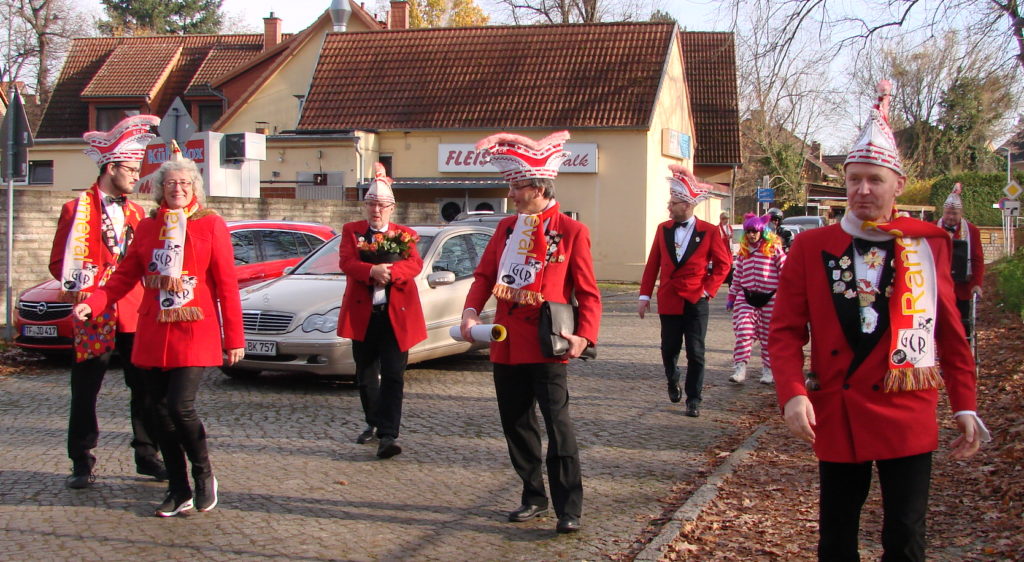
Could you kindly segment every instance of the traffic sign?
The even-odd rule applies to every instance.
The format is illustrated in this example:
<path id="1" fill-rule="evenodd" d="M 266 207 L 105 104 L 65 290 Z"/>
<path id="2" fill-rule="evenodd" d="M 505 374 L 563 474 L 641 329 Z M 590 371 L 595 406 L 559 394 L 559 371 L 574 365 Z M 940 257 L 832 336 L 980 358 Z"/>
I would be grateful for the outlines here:
<path id="1" fill-rule="evenodd" d="M 757 197 L 758 203 L 772 203 L 775 199 L 775 192 L 774 188 L 757 188 Z"/>
<path id="2" fill-rule="evenodd" d="M 0 137 L 2 157 L 2 174 L 5 181 L 27 179 L 29 166 L 27 149 L 34 144 L 31 131 L 20 93 L 17 88 L 14 88 L 12 98 L 0 130 Z"/>
<path id="3" fill-rule="evenodd" d="M 1009 217 L 1015 217 L 1020 215 L 1021 202 L 1017 200 L 1009 200 L 1004 203 L 1002 208 L 1004 216 Z"/>
<path id="4" fill-rule="evenodd" d="M 192 119 L 180 98 L 176 97 L 162 119 L 158 129 L 159 134 L 166 144 L 170 145 L 170 140 L 175 139 L 180 146 L 184 146 L 198 129 L 197 125 Z"/>
<path id="5" fill-rule="evenodd" d="M 1015 181 L 1011 181 L 1002 191 L 1011 199 L 1016 199 L 1024 192 L 1024 188 L 1023 188 Z"/>

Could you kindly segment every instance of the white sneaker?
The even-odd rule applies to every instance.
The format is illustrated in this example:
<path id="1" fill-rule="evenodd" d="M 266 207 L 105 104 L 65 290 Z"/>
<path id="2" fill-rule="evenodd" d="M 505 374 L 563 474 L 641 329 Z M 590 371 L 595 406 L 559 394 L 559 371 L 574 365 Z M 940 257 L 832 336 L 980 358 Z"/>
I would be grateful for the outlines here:
<path id="1" fill-rule="evenodd" d="M 741 383 L 745 380 L 746 376 L 746 362 L 737 362 L 734 366 L 734 373 L 729 377 L 729 381 L 735 383 Z"/>
<path id="2" fill-rule="evenodd" d="M 773 384 L 774 381 L 772 372 L 770 368 L 765 365 L 762 370 L 762 375 L 759 382 L 763 384 Z"/>

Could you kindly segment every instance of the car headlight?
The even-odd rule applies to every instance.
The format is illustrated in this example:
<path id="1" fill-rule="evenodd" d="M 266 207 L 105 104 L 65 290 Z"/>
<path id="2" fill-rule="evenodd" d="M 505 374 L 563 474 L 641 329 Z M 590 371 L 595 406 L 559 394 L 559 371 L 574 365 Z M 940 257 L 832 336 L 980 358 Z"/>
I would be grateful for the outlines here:
<path id="1" fill-rule="evenodd" d="M 323 314 L 315 314 L 311 315 L 304 320 L 301 327 L 304 332 L 309 332 L 318 331 L 326 333 L 331 333 L 336 332 L 340 310 L 340 307 L 329 310 Z"/>

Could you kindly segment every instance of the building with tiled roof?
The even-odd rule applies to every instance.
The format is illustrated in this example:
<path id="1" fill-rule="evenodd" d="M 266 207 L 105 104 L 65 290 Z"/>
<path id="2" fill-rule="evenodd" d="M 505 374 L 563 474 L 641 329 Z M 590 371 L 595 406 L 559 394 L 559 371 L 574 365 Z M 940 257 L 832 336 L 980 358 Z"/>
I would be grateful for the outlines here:
<path id="1" fill-rule="evenodd" d="M 596 273 L 601 279 L 638 279 L 657 224 L 666 218 L 668 164 L 682 163 L 693 167 L 700 178 L 723 185 L 720 196 L 728 192 L 739 154 L 735 67 L 731 33 L 682 33 L 673 23 L 629 23 L 386 30 L 333 32 L 327 15 L 272 50 L 261 50 L 231 69 L 225 70 L 251 54 L 238 44 L 221 43 L 195 59 L 176 89 L 187 103 L 194 96 L 219 95 L 227 109 L 209 128 L 225 133 L 266 132 L 266 157 L 260 172 L 263 196 L 357 199 L 371 176 L 373 162 L 382 162 L 395 181 L 396 196 L 401 203 L 435 204 L 447 219 L 451 210 L 505 209 L 507 187 L 497 172 L 475 158 L 474 142 L 501 129 L 537 138 L 565 128 L 573 135 L 566 149 L 571 152 L 556 183 L 560 204 L 592 227 Z M 118 45 L 109 44 L 107 56 L 82 75 L 64 73 L 58 86 L 77 92 L 78 113 L 93 116 L 83 108 L 107 93 L 105 75 L 113 76 L 124 63 L 111 55 Z M 153 99 L 155 113 L 160 114 L 160 81 L 173 79 L 147 68 L 122 95 Z M 156 57 L 165 68 L 181 65 L 187 47 L 170 45 Z M 716 218 L 723 201 L 718 196 L 700 206 L 698 217 Z M 408 5 L 394 1 L 391 21 L 403 21 L 393 13 Z M 75 135 L 85 130 L 79 114 Z M 697 116 L 717 125 L 697 125 Z M 60 136 L 70 137 L 72 126 Z"/>

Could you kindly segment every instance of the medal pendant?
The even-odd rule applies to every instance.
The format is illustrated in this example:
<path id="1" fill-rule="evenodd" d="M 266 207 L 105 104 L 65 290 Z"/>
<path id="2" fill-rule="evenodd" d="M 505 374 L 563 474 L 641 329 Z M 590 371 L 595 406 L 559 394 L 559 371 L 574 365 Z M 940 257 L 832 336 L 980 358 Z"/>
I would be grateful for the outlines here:
<path id="1" fill-rule="evenodd" d="M 877 327 L 878 321 L 878 314 L 872 307 L 861 307 L 860 309 L 861 329 L 862 333 L 869 334 L 874 332 Z"/>

